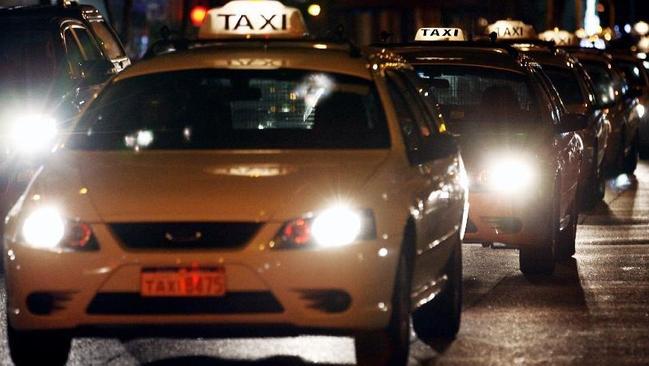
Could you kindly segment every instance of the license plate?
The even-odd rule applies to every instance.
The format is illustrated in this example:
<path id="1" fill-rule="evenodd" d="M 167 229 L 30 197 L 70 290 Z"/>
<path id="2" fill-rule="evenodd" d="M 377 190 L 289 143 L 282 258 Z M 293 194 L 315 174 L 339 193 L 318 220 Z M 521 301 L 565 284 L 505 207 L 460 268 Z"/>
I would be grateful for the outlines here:
<path id="1" fill-rule="evenodd" d="M 141 274 L 141 281 L 140 292 L 142 296 L 147 297 L 215 297 L 224 296 L 226 291 L 226 281 L 224 268 L 215 268 L 211 269 L 185 269 L 163 270 L 144 270 Z"/>

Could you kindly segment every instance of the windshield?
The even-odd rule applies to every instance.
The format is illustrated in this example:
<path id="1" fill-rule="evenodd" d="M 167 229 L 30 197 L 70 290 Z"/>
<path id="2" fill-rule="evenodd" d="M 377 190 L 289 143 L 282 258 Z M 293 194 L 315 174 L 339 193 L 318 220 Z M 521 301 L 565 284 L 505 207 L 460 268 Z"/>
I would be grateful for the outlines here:
<path id="1" fill-rule="evenodd" d="M 563 102 L 567 106 L 572 106 L 582 104 L 586 102 L 586 99 L 580 86 L 580 83 L 577 74 L 571 69 L 564 68 L 548 65 L 542 65 L 544 71 L 553 84 L 560 96 Z"/>
<path id="2" fill-rule="evenodd" d="M 388 129 L 377 93 L 371 81 L 347 76 L 317 72 L 285 70 L 255 71 L 228 70 L 193 70 L 187 71 L 161 73 L 126 79 L 109 85 L 83 116 L 67 146 L 73 149 L 91 150 L 154 149 L 172 150 L 177 149 L 321 149 L 339 148 L 344 149 L 385 148 L 390 146 Z"/>
<path id="3" fill-rule="evenodd" d="M 28 30 L 14 29 L 11 27 L 0 27 L 0 80 L 3 84 L 8 83 L 29 86 L 31 85 L 38 86 L 51 83 L 55 76 L 56 68 L 56 60 L 53 37 L 50 32 L 43 30 Z"/>
<path id="4" fill-rule="evenodd" d="M 527 77 L 521 73 L 504 70 L 472 66 L 421 65 L 416 67 L 418 75 L 429 83 L 451 129 L 460 128 L 465 124 L 498 123 L 512 123 L 521 124 L 538 122 L 540 118 Z"/>

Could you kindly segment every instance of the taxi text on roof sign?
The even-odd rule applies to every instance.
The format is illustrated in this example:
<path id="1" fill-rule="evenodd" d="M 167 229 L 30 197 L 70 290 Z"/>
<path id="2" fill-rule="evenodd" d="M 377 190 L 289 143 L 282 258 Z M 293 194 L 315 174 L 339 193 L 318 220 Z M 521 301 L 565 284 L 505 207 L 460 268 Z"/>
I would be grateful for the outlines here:
<path id="1" fill-rule="evenodd" d="M 462 29 L 456 28 L 432 28 L 420 28 L 417 33 L 415 37 L 415 41 L 465 41 L 464 34 Z"/>
<path id="2" fill-rule="evenodd" d="M 546 41 L 553 41 L 556 45 L 563 46 L 567 46 L 578 45 L 578 39 L 574 34 L 564 30 L 559 30 L 557 27 L 552 30 L 548 30 L 539 34 L 539 39 Z"/>
<path id="3" fill-rule="evenodd" d="M 264 0 L 237 0 L 226 3 L 223 7 L 209 10 L 201 27 L 198 35 L 199 39 L 217 39 L 240 38 L 298 38 L 304 36 L 307 32 L 302 15 L 298 9 L 284 6 L 280 1 Z"/>
<path id="4" fill-rule="evenodd" d="M 505 39 L 532 39 L 537 37 L 536 33 L 533 26 L 523 23 L 525 22 L 514 20 L 500 20 L 496 22 L 487 26 L 486 33 L 488 34 L 495 32 L 498 38 Z"/>

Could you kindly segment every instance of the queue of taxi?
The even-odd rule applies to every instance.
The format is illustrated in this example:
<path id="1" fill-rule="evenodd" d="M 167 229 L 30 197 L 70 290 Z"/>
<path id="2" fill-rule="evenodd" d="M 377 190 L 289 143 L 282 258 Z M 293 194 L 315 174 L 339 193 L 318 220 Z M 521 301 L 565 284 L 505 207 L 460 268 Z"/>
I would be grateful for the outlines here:
<path id="1" fill-rule="evenodd" d="M 591 56 L 613 68 L 606 53 L 561 48 L 560 42 L 540 42 L 525 23 L 501 20 L 488 28 L 488 38 L 469 41 L 459 28 L 421 28 L 411 43 L 382 43 L 361 49 L 346 40 L 310 37 L 300 11 L 275 1 L 235 0 L 209 11 L 195 41 L 165 39 L 143 60 L 119 71 L 89 100 L 69 127 L 58 132 L 56 143 L 6 216 L 3 236 L 8 348 L 15 365 L 65 365 L 74 336 L 110 337 L 117 335 L 197 336 L 338 334 L 354 336 L 358 365 L 404 366 L 408 361 L 411 327 L 420 339 L 453 338 L 460 329 L 462 307 L 462 243 L 503 244 L 519 250 L 520 270 L 527 275 L 551 275 L 557 261 L 573 256 L 579 210 L 602 200 L 606 169 L 633 172 L 639 149 L 638 119 L 644 116 L 637 95 L 624 85 L 623 72 L 602 74 L 588 64 Z"/>

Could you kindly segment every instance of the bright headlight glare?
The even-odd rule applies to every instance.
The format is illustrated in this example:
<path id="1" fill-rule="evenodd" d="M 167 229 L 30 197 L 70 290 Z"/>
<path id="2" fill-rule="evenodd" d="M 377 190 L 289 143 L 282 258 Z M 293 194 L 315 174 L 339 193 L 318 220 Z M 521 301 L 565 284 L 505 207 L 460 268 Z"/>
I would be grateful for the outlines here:
<path id="1" fill-rule="evenodd" d="M 56 120 L 50 116 L 38 114 L 27 114 L 19 117 L 15 119 L 11 128 L 11 138 L 16 149 L 25 152 L 33 152 L 45 150 L 51 148 L 51 145 L 57 134 Z"/>
<path id="2" fill-rule="evenodd" d="M 65 221 L 59 211 L 53 207 L 43 207 L 37 209 L 28 216 L 24 222 L 22 229 L 22 234 L 26 244 L 37 248 L 46 249 L 54 249 L 59 245 L 65 234 Z"/>
<path id="3" fill-rule="evenodd" d="M 335 207 L 324 211 L 317 216 L 313 221 L 311 232 L 317 244 L 328 247 L 341 246 L 349 244 L 356 240 L 361 231 L 361 217 L 357 212 L 345 207 Z"/>
<path id="4" fill-rule="evenodd" d="M 529 186 L 533 181 L 535 177 L 535 173 L 530 164 L 523 160 L 515 159 L 505 159 L 491 164 L 486 173 L 486 183 L 494 190 L 506 192 L 514 192 L 519 191 Z"/>

